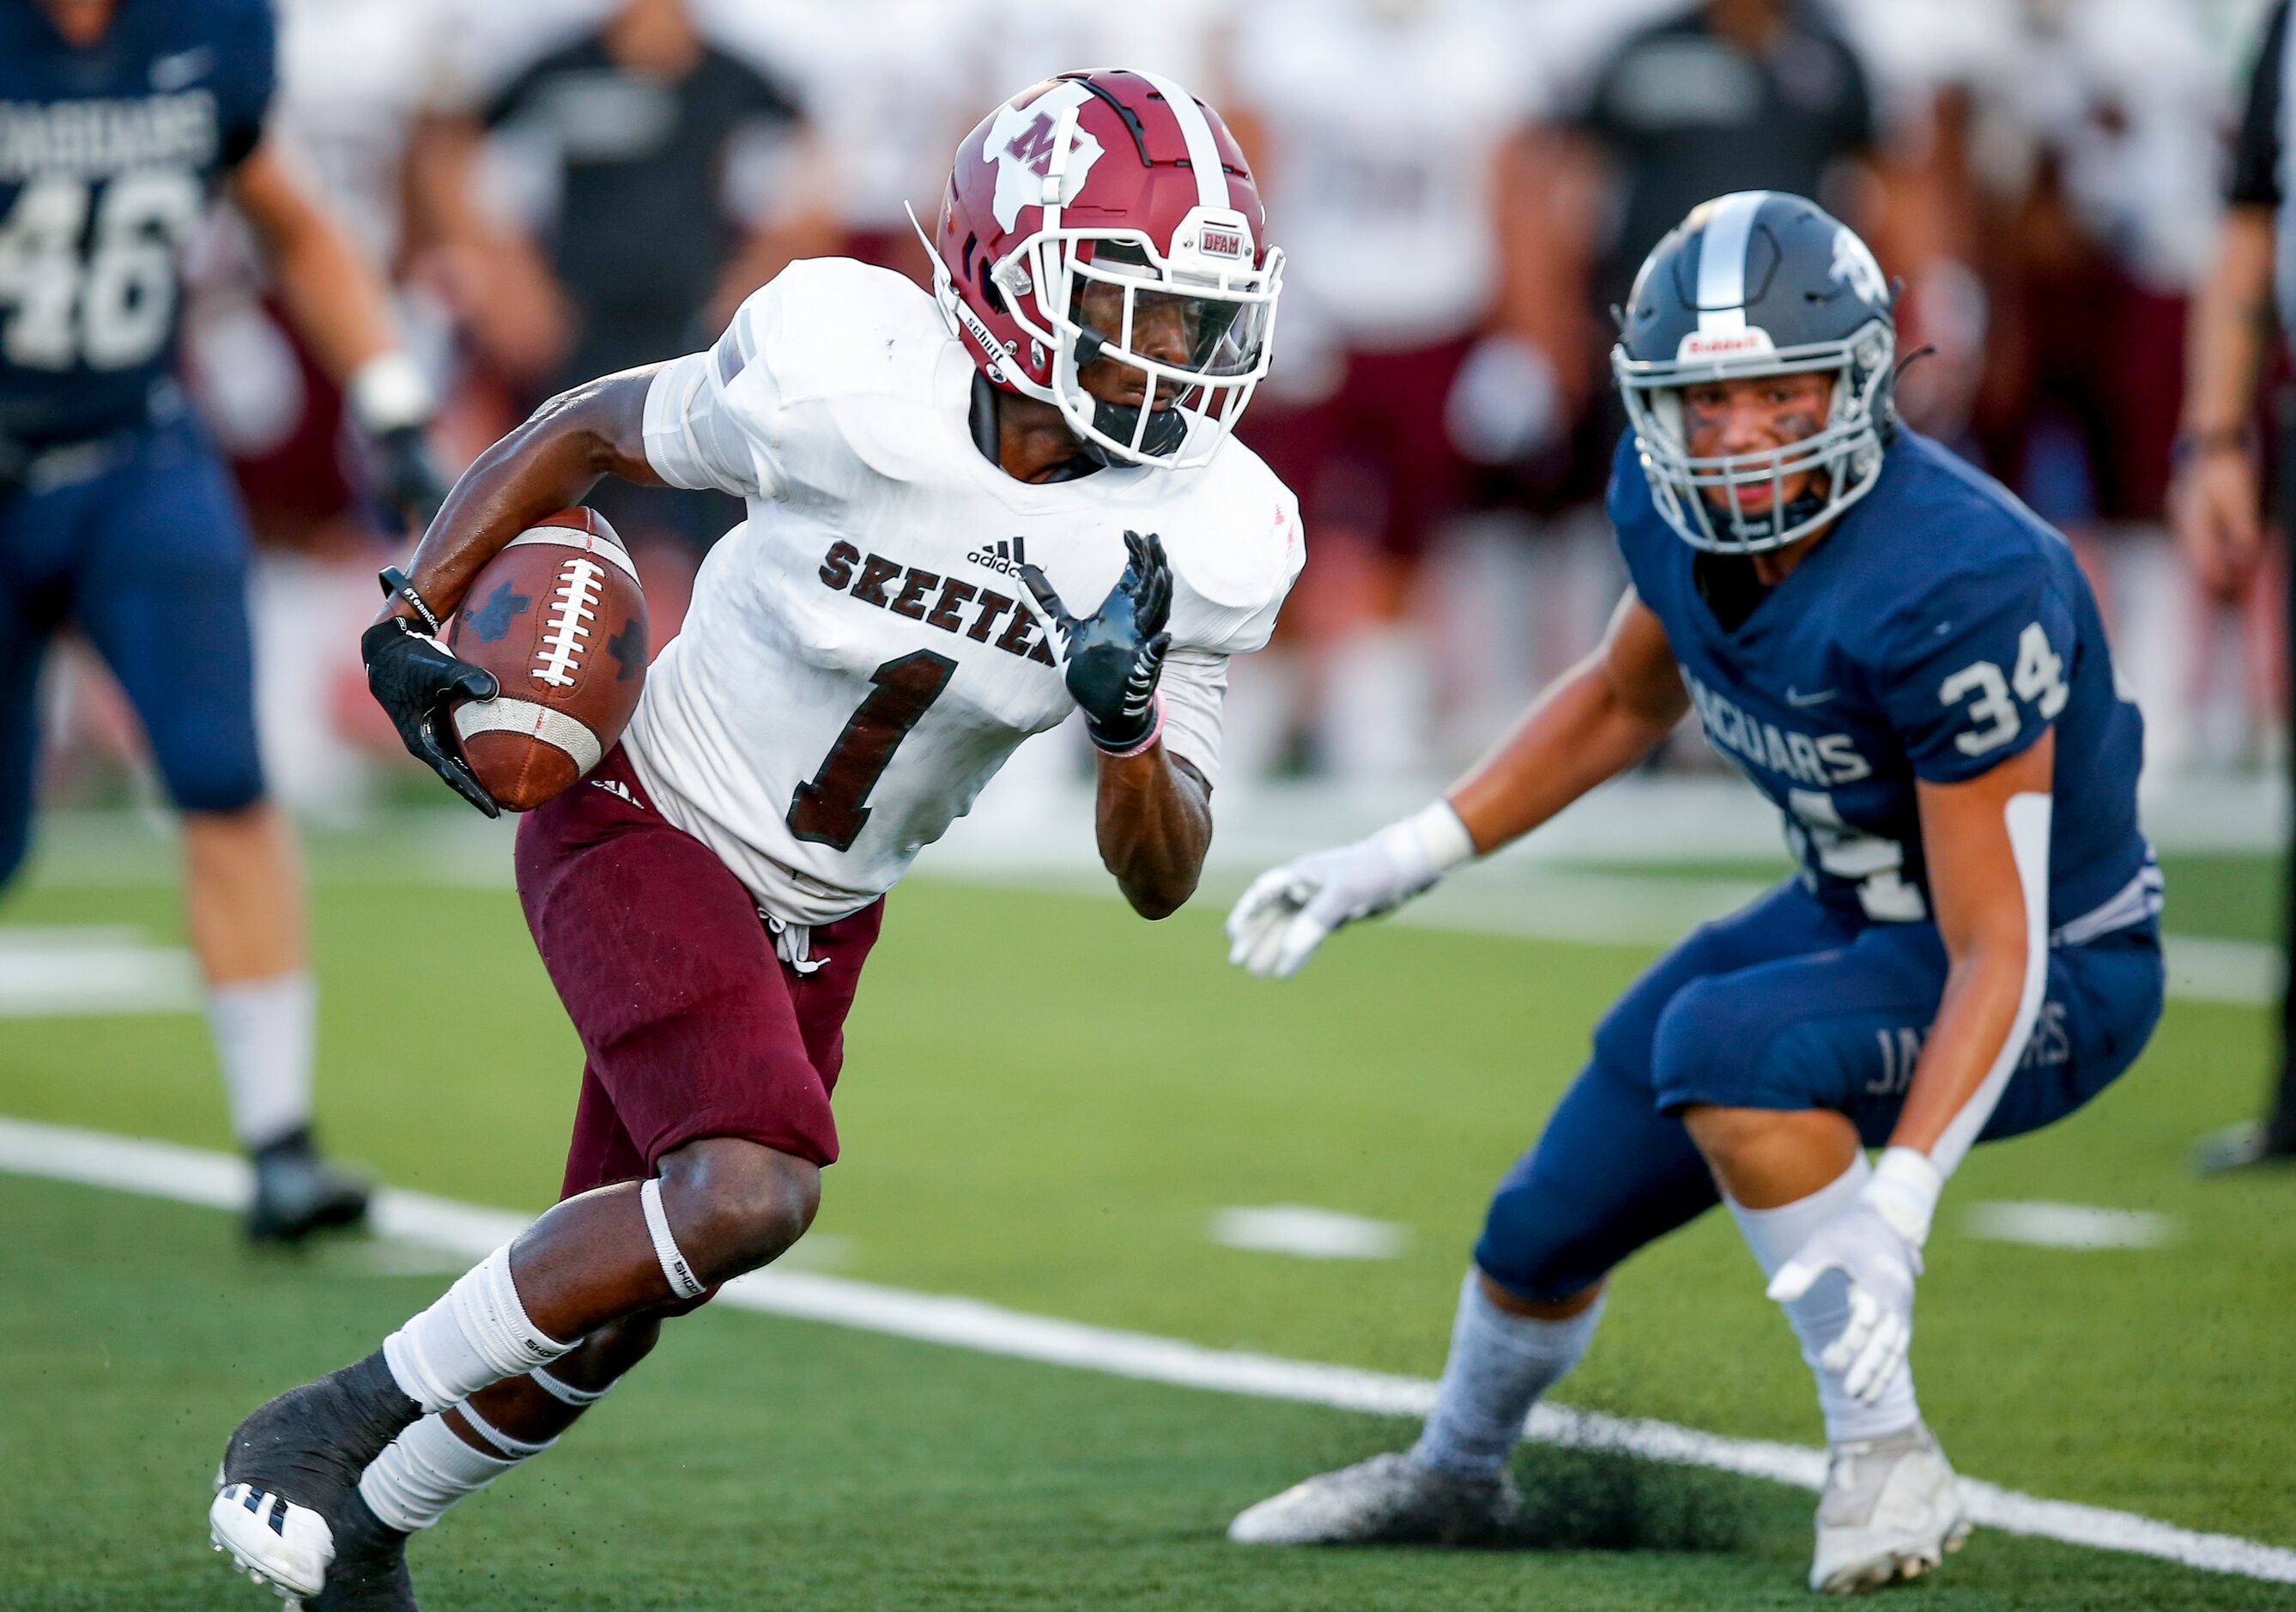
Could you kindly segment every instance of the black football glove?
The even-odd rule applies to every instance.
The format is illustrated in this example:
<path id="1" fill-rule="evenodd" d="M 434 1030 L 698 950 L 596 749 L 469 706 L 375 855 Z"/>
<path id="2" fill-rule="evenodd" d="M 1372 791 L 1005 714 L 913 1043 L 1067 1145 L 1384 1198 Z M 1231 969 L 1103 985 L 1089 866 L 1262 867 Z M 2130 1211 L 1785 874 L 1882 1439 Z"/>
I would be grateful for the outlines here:
<path id="1" fill-rule="evenodd" d="M 419 623 L 394 614 L 370 626 L 362 637 L 362 653 L 372 694 L 391 719 L 406 749 L 488 818 L 499 817 L 500 808 L 478 780 L 460 752 L 448 719 L 447 705 L 457 699 L 489 701 L 499 694 L 499 683 L 492 672 L 458 659 Z M 396 572 L 385 572 L 387 587 Z"/>
<path id="2" fill-rule="evenodd" d="M 1020 577 L 1062 637 L 1066 687 L 1084 715 L 1088 735 L 1101 750 L 1121 755 L 1136 750 L 1148 740 L 1156 728 L 1155 691 L 1170 639 L 1166 629 L 1172 596 L 1172 574 L 1158 535 L 1124 532 L 1128 556 L 1125 570 L 1095 615 L 1081 621 L 1071 616 L 1039 567 L 1022 566 Z"/>
<path id="3" fill-rule="evenodd" d="M 424 425 L 408 424 L 381 432 L 374 438 L 381 493 L 390 506 L 399 513 L 417 537 L 424 532 L 444 503 L 448 489 L 432 452 Z"/>

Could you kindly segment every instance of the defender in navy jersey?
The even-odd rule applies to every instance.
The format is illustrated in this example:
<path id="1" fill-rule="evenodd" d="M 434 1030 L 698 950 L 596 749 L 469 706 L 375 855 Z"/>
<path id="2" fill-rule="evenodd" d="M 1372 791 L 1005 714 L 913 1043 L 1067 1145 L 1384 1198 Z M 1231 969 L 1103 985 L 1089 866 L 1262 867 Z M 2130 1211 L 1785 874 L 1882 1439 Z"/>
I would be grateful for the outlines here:
<path id="1" fill-rule="evenodd" d="M 1414 1448 L 1309 1480 L 1240 1515 L 1230 1535 L 1242 1542 L 1456 1542 L 1504 1533 L 1518 1504 L 1505 1464 L 1531 1404 L 1576 1362 L 1595 1330 L 1609 1270 L 1636 1248 L 1726 1201 L 1803 1345 L 1833 1452 L 1817 1517 L 1812 1588 L 1850 1593 L 1935 1567 L 1969 1529 L 1955 1476 L 1921 1419 L 1906 1359 L 1920 1251 L 1942 1185 L 1971 1145 L 2046 1125 L 2085 1103 L 2135 1060 L 2161 1012 L 2160 876 L 2136 818 L 2143 721 L 2118 692 L 2097 608 L 2066 544 L 2004 489 L 1895 422 L 1893 294 L 1863 242 L 1807 200 L 1758 191 L 1705 203 L 1653 251 L 1638 276 L 1612 363 L 1634 429 L 1619 448 L 1608 506 L 1632 580 L 1601 649 L 1546 695 L 1511 738 L 1439 802 L 1358 844 L 1300 859 L 1259 880 L 1229 918 L 1235 963 L 1287 976 L 1339 925 L 1397 907 L 1459 863 L 1518 837 L 1643 756 L 1694 708 L 1709 739 L 1780 808 L 1800 872 L 1743 911 L 1696 931 L 1646 974 L 1595 1027 L 1592 1058 L 1494 1198 L 1462 1296 L 1437 1408 Z"/>
<path id="2" fill-rule="evenodd" d="M 383 441 L 395 497 L 435 506 L 438 485 L 421 438 L 430 403 L 420 373 L 396 344 L 381 279 L 266 150 L 262 124 L 274 78 L 274 21 L 263 0 L 0 0 L 0 886 L 11 880 L 28 850 L 37 746 L 37 680 L 47 647 L 62 628 L 74 626 L 100 652 L 136 709 L 162 780 L 183 815 L 190 929 L 203 971 L 236 1133 L 258 1163 L 252 1235 L 287 1239 L 364 1213 L 364 1188 L 318 1163 L 308 1133 L 314 1004 L 291 846 L 266 799 L 254 730 L 245 597 L 248 540 L 234 495 L 187 411 L 176 375 L 182 246 L 219 191 L 227 191 L 268 247 L 282 288 L 318 349 L 348 383 L 360 420 Z"/>

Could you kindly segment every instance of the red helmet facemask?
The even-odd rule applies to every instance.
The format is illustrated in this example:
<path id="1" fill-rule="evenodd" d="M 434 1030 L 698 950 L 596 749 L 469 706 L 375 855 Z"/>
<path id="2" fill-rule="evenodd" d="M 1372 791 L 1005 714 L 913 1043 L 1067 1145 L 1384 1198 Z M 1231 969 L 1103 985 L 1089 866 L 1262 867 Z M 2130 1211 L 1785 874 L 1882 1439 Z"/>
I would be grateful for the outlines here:
<path id="1" fill-rule="evenodd" d="M 936 295 L 979 369 L 994 386 L 1055 405 L 1092 457 L 1174 468 L 1195 466 L 1210 459 L 1267 369 L 1283 254 L 1264 244 L 1265 210 L 1240 150 L 1218 116 L 1172 81 L 1156 75 L 1105 70 L 1063 75 L 1030 87 L 993 112 L 960 143 L 931 250 Z M 1086 391 L 1079 374 L 1095 361 L 1114 365 L 1128 384 L 1112 402 Z"/>

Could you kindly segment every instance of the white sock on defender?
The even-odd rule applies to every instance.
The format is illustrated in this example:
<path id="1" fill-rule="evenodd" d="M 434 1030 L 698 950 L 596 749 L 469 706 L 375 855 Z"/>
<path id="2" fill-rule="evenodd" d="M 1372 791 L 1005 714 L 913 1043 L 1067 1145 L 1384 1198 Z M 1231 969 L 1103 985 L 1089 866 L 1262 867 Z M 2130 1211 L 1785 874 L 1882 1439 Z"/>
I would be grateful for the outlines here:
<path id="1" fill-rule="evenodd" d="M 1501 1311 L 1482 1290 L 1480 1271 L 1471 1266 L 1463 1285 L 1449 1351 L 1435 1407 L 1412 1454 L 1423 1465 L 1457 1475 L 1485 1476 L 1505 1466 L 1534 1403 L 1572 1369 L 1583 1354 L 1599 1322 L 1604 1302 L 1601 1297 L 1582 1314 L 1562 1320 L 1545 1320 Z"/>
<path id="2" fill-rule="evenodd" d="M 1819 1354 L 1838 1336 L 1848 1320 L 1848 1283 L 1839 1272 L 1823 1277 L 1801 1299 L 1783 1304 L 1814 1377 L 1830 1443 L 1874 1438 L 1903 1430 L 1920 1419 L 1910 1367 L 1903 1362 L 1882 1395 L 1871 1405 L 1852 1398 L 1843 1391 L 1839 1378 L 1818 1366 Z M 1818 1227 L 1855 1202 L 1872 1176 L 1871 1165 L 1861 1151 L 1841 1178 L 1802 1199 L 1769 1210 L 1751 1209 L 1726 1198 L 1745 1241 L 1767 1279 L 1790 1260 Z"/>
<path id="3" fill-rule="evenodd" d="M 208 1013 L 214 1046 L 223 1074 L 234 1133 L 244 1149 L 253 1151 L 308 1124 L 311 1114 L 316 1019 L 316 984 L 310 972 L 300 969 L 272 978 L 209 986 Z"/>
<path id="4" fill-rule="evenodd" d="M 511 1274 L 509 1244 L 457 1280 L 441 1298 L 387 1337 L 382 1346 L 387 1363 L 400 1389 L 429 1412 L 443 1411 L 490 1384 L 549 1364 L 574 1346 L 544 1335 L 526 1316 Z"/>

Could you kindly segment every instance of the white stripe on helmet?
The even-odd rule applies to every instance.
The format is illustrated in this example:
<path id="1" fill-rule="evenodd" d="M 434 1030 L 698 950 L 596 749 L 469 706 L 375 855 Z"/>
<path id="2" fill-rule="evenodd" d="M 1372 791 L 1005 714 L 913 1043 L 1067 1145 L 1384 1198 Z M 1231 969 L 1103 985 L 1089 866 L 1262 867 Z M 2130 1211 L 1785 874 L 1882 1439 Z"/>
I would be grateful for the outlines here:
<path id="1" fill-rule="evenodd" d="M 1136 74 L 1160 93 L 1175 117 L 1187 148 L 1188 159 L 1196 178 L 1201 207 L 1228 210 L 1233 204 L 1225 172 L 1209 120 L 1193 95 L 1175 81 L 1161 75 L 1143 71 Z"/>
<path id="2" fill-rule="evenodd" d="M 1732 193 L 1712 202 L 1703 226 L 1695 297 L 1701 333 L 1734 333 L 1745 330 L 1746 265 L 1751 229 L 1761 207 L 1772 193 L 1765 191 Z"/>

